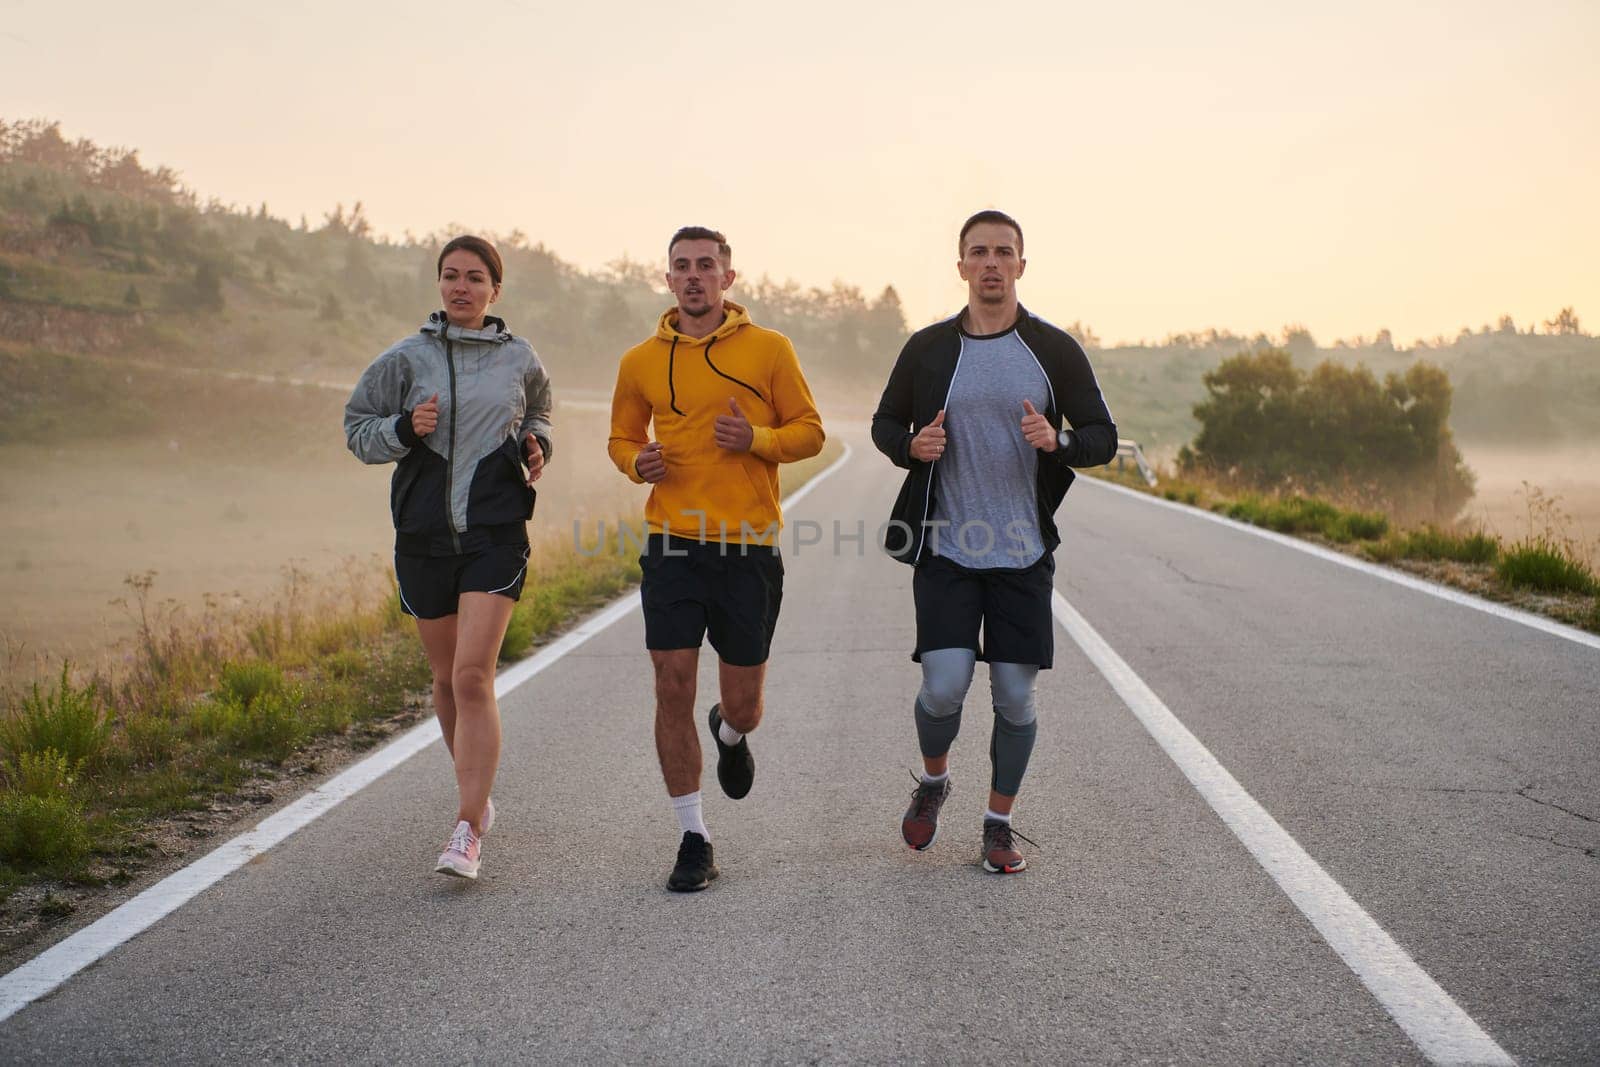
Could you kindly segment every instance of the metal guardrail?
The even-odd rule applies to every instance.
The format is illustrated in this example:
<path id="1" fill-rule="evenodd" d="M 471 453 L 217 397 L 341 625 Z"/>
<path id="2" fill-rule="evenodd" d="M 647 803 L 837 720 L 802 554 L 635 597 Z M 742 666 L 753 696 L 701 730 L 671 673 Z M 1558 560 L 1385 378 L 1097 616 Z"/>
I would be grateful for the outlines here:
<path id="1" fill-rule="evenodd" d="M 1139 473 L 1150 487 L 1155 487 L 1158 481 L 1152 469 L 1148 463 L 1138 443 L 1132 439 L 1119 439 L 1115 462 L 1118 471 L 1122 471 L 1126 460 L 1131 458 L 1136 465 Z"/>

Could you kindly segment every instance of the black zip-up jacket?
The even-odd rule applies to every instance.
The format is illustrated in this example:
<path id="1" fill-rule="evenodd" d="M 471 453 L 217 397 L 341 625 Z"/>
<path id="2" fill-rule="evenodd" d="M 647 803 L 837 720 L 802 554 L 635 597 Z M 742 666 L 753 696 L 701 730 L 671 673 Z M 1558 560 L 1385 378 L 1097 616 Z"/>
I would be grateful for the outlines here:
<path id="1" fill-rule="evenodd" d="M 913 437 L 947 407 L 949 394 L 965 346 L 960 313 L 914 333 L 901 351 L 873 417 L 872 436 L 876 447 L 908 473 L 893 507 L 885 537 L 885 550 L 894 558 L 914 565 L 920 561 L 927 543 L 927 523 L 938 494 L 937 462 L 918 462 L 909 455 Z M 1036 481 L 1039 527 L 1047 553 L 1061 544 L 1053 516 L 1075 476 L 1072 468 L 1106 465 L 1117 454 L 1117 430 L 1083 349 L 1072 336 L 1020 307 L 1014 328 L 1045 374 L 1051 398 L 1044 414 L 1058 431 L 1064 417 L 1071 430 L 1070 443 L 1051 452 L 1039 452 Z"/>

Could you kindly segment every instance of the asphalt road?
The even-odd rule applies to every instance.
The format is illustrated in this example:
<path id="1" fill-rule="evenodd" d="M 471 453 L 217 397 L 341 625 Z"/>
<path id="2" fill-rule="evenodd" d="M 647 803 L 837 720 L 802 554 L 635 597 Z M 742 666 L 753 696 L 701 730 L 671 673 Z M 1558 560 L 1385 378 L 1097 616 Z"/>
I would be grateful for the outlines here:
<path id="1" fill-rule="evenodd" d="M 1427 1057 L 1189 782 L 1076 644 L 1058 629 L 1055 669 L 1040 676 L 1041 731 L 1016 824 L 1039 843 L 1023 876 L 986 876 L 976 862 L 988 774 L 987 682 L 981 666 L 953 757 L 954 792 L 935 848 L 915 855 L 897 837 L 915 758 L 910 570 L 850 541 L 834 549 L 831 523 L 875 529 L 886 516 L 898 474 L 857 436 L 854 458 L 789 513 L 821 525 L 823 543 L 787 549 L 787 595 L 769 674 L 768 719 L 752 740 L 759 772 L 750 798 L 726 800 L 707 765 L 707 814 L 723 876 L 709 892 L 679 897 L 663 889 L 679 836 L 651 747 L 651 686 L 638 613 L 629 614 L 503 700 L 506 744 L 481 880 L 466 885 L 430 873 L 455 808 L 446 752 L 436 744 L 0 1026 L 0 1062 L 927 1062 L 1426 1063 Z M 1418 593 L 1175 510 L 1081 483 L 1065 503 L 1056 587 L 1242 786 L 1502 1049 L 1521 1063 L 1596 1063 L 1600 1050 L 1600 651 Z M 714 658 L 703 658 L 701 709 L 714 700 Z"/>

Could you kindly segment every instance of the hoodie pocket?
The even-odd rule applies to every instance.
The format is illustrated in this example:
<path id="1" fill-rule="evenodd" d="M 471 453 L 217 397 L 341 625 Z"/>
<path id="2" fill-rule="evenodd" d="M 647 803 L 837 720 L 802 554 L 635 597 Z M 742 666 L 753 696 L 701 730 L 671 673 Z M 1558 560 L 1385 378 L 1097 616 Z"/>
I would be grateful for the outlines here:
<path id="1" fill-rule="evenodd" d="M 739 539 L 744 525 L 758 532 L 775 520 L 776 514 L 763 500 L 740 460 L 729 457 L 711 462 L 673 465 L 669 460 L 667 479 L 655 487 L 647 511 L 653 521 L 665 525 L 674 535 L 696 539 Z"/>

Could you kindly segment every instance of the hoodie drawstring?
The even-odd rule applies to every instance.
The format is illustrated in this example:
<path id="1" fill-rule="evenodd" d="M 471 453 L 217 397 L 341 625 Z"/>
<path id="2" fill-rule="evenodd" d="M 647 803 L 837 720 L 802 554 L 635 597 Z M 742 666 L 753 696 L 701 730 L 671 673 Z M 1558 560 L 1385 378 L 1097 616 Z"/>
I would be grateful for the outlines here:
<path id="1" fill-rule="evenodd" d="M 681 417 L 687 414 L 677 407 L 675 396 L 675 387 L 673 381 L 673 368 L 678 340 L 676 335 L 672 340 L 669 352 L 669 403 L 672 410 Z"/>
<path id="2" fill-rule="evenodd" d="M 710 351 L 718 338 L 713 338 L 708 343 L 704 351 L 704 358 L 710 368 L 718 375 L 747 389 L 764 403 L 766 402 L 760 391 L 747 383 L 725 373 L 713 363 L 710 357 Z M 670 366 L 669 368 L 669 386 L 670 384 Z"/>

